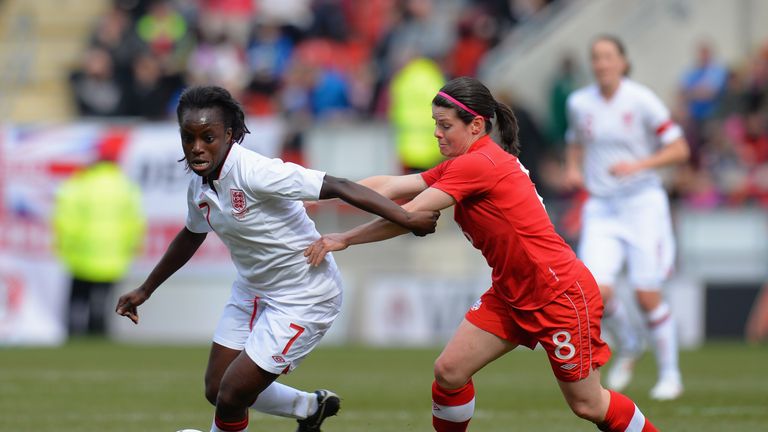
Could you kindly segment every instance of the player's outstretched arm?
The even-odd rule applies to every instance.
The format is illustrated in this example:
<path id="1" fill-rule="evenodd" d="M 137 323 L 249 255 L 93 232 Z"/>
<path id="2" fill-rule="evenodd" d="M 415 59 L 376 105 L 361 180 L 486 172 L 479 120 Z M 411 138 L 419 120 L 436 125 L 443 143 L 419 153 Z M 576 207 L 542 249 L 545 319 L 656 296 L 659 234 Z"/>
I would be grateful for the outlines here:
<path id="1" fill-rule="evenodd" d="M 116 308 L 116 313 L 129 318 L 138 325 L 138 306 L 144 303 L 160 285 L 179 269 L 191 258 L 206 238 L 207 233 L 194 233 L 183 227 L 168 247 L 161 259 L 141 286 L 125 294 L 119 298 Z"/>
<path id="2" fill-rule="evenodd" d="M 419 173 L 399 176 L 382 175 L 369 177 L 358 181 L 357 183 L 367 187 L 387 198 L 394 200 L 405 199 L 412 199 L 427 188 L 427 184 Z"/>
<path id="3" fill-rule="evenodd" d="M 316 266 L 323 262 L 325 255 L 329 252 L 342 250 L 352 245 L 375 242 L 395 237 L 408 232 L 399 226 L 382 219 L 378 219 L 359 226 L 343 233 L 336 233 L 324 235 L 309 246 L 305 251 L 304 255 L 310 265 Z M 428 188 L 402 207 L 409 211 L 438 211 L 451 206 L 456 203 L 452 196 L 438 189 Z"/>
<path id="4" fill-rule="evenodd" d="M 361 209 L 380 216 L 403 227 L 419 236 L 423 236 L 434 232 L 439 213 L 435 211 L 407 211 L 388 199 L 365 186 L 345 179 L 326 175 L 320 193 L 319 199 L 339 198 Z"/>

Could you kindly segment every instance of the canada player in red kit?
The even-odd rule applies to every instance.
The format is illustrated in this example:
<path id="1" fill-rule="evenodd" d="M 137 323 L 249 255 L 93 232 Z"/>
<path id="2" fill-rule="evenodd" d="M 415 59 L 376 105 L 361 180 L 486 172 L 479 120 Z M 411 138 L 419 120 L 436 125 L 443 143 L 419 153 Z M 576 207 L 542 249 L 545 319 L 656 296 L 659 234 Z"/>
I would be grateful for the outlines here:
<path id="1" fill-rule="evenodd" d="M 516 120 L 509 106 L 497 102 L 483 84 L 473 78 L 461 77 L 448 82 L 431 102 L 436 134 L 441 153 L 449 159 L 424 173 L 401 176 L 378 176 L 363 180 L 363 184 L 392 199 L 411 199 L 403 207 L 409 210 L 440 210 L 455 205 L 455 219 L 473 246 L 481 251 L 492 269 L 492 286 L 471 308 L 435 363 L 433 387 L 433 427 L 440 432 L 466 431 L 474 411 L 475 395 L 472 376 L 486 365 L 520 345 L 533 348 L 540 343 L 545 350 L 564 397 L 575 414 L 594 423 L 603 431 L 649 432 L 657 430 L 628 397 L 601 387 L 599 369 L 610 357 L 610 350 L 600 337 L 600 323 L 603 307 L 598 287 L 593 277 L 553 228 L 543 204 L 525 170 L 516 157 L 518 149 Z M 324 235 L 304 252 L 311 264 L 318 264 L 327 252 L 344 249 L 351 245 L 379 241 L 405 233 L 403 229 L 384 220 L 377 220 L 342 233 Z M 492 118 L 496 121 L 501 140 L 499 145 L 491 139 Z"/>

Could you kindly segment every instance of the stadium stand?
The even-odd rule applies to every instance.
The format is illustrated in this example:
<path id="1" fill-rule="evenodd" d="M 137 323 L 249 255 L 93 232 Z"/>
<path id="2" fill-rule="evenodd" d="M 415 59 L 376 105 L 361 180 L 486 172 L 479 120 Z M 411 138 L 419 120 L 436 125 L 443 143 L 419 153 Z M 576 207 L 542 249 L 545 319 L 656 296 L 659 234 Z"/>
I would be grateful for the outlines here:
<path id="1" fill-rule="evenodd" d="M 61 120 L 72 117 L 67 76 L 71 68 L 82 53 L 84 40 L 94 20 L 105 12 L 106 2 L 82 0 L 37 0 L 32 2 L 21 0 L 6 0 L 0 4 L 0 58 L 5 66 L 0 74 L 0 91 L 3 95 L 2 110 L 5 118 L 18 122 Z"/>

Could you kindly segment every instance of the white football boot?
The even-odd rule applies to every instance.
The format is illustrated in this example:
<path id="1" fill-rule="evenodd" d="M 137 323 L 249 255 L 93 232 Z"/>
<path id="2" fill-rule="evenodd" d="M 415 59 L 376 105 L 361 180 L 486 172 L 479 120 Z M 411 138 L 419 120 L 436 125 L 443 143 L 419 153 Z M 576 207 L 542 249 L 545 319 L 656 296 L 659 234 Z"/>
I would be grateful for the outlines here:
<path id="1" fill-rule="evenodd" d="M 660 378 L 654 387 L 650 390 L 650 397 L 655 400 L 660 401 L 667 401 L 676 399 L 682 395 L 683 391 L 683 387 L 680 375 L 679 374 L 668 374 L 665 376 Z"/>

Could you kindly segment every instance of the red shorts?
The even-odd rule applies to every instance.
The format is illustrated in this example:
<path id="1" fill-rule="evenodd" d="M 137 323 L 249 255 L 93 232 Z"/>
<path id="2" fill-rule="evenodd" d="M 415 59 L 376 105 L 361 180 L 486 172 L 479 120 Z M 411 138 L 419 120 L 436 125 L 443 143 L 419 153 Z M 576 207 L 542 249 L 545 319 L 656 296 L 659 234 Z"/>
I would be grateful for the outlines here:
<path id="1" fill-rule="evenodd" d="M 598 286 L 590 273 L 585 270 L 582 276 L 570 287 L 547 305 L 535 310 L 518 310 L 508 304 L 491 289 L 466 313 L 466 319 L 477 327 L 518 345 L 522 345 L 533 349 L 539 342 L 547 352 L 554 374 L 561 381 L 573 382 L 586 378 L 592 370 L 604 365 L 610 357 L 610 348 L 601 338 L 601 320 L 603 312 L 603 305 Z"/>

